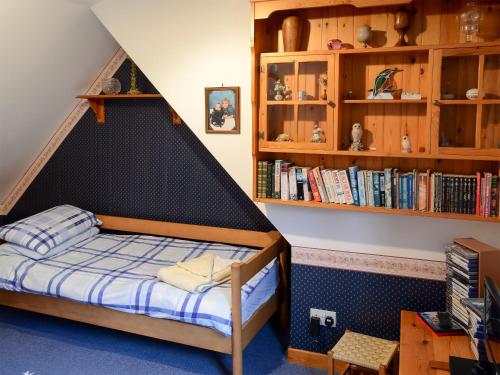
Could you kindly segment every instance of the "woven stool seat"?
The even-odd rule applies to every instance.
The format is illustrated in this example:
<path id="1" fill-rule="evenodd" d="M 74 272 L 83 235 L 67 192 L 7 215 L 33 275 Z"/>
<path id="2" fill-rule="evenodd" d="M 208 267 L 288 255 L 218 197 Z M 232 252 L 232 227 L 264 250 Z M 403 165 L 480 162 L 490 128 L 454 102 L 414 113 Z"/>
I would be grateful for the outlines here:
<path id="1" fill-rule="evenodd" d="M 391 361 L 398 348 L 398 343 L 349 331 L 346 332 L 332 350 L 333 352 L 333 359 L 342 361 L 376 371 L 382 366 L 387 367 Z"/>

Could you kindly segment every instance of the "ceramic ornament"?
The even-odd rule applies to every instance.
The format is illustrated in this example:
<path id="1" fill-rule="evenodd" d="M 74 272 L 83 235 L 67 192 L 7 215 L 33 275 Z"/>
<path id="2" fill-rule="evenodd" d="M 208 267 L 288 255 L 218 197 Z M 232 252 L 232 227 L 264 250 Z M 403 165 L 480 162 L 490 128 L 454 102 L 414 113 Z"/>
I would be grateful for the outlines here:
<path id="1" fill-rule="evenodd" d="M 363 131 L 362 127 L 360 123 L 354 123 L 352 126 L 351 135 L 352 139 L 352 143 L 350 147 L 351 152 L 352 151 L 361 151 L 365 148 L 364 147 L 361 141 L 363 135 Z"/>
<path id="2" fill-rule="evenodd" d="M 411 151 L 411 145 L 409 137 L 406 135 L 402 137 L 402 152 L 405 153 L 410 153 Z"/>
<path id="3" fill-rule="evenodd" d="M 383 70 L 375 77 L 374 87 L 371 91 L 370 89 L 371 93 L 367 99 L 375 99 L 378 95 L 381 99 L 385 99 L 384 95 L 380 95 L 387 93 L 390 97 L 391 100 L 393 96 L 389 94 L 396 90 L 395 83 L 393 77 L 397 72 L 401 72 L 403 70 L 396 68 L 389 68 Z"/>

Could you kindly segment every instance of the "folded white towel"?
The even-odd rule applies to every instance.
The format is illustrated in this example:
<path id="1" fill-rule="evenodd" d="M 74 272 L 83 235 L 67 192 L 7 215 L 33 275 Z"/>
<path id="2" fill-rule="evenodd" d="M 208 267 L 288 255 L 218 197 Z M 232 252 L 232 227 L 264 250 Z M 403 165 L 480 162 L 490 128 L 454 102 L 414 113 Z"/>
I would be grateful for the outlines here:
<path id="1" fill-rule="evenodd" d="M 213 254 L 208 253 L 196 258 L 183 262 L 178 262 L 175 266 L 161 268 L 156 275 L 164 282 L 192 293 L 201 293 L 214 286 L 221 284 L 230 280 L 231 268 L 231 264 L 240 260 L 226 259 Z"/>

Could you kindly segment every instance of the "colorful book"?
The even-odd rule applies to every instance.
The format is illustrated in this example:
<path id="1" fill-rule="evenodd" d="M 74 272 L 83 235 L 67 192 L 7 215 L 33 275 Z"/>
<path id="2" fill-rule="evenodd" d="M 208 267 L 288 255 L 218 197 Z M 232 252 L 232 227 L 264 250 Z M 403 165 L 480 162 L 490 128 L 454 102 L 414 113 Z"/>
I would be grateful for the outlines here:
<path id="1" fill-rule="evenodd" d="M 365 190 L 367 187 L 367 196 L 368 206 L 373 207 L 375 207 L 374 193 L 373 184 L 373 171 L 366 171 L 366 173 Z"/>
<path id="2" fill-rule="evenodd" d="M 346 203 L 346 199 L 343 190 L 342 185 L 340 180 L 339 171 L 337 170 L 333 170 L 332 172 L 332 176 L 334 185 L 334 189 L 337 195 L 337 202 L 340 204 L 344 204 Z"/>
<path id="3" fill-rule="evenodd" d="M 490 212 L 490 216 L 495 217 L 499 216 L 498 213 L 498 198 L 499 190 L 498 186 L 499 182 L 499 176 L 494 176 L 492 177 L 491 186 L 491 199 Z"/>
<path id="4" fill-rule="evenodd" d="M 357 173 L 360 169 L 356 166 L 348 167 L 350 185 L 351 187 L 354 205 L 356 206 L 360 206 L 359 192 L 358 188 Z"/>
<path id="5" fill-rule="evenodd" d="M 312 169 L 314 177 L 321 199 L 322 202 L 327 203 L 329 202 L 328 196 L 322 178 L 321 173 L 321 169 L 323 168 L 317 167 L 316 167 Z"/>
<path id="6" fill-rule="evenodd" d="M 281 165 L 283 161 L 284 160 L 277 160 L 275 161 L 274 174 L 274 182 L 273 187 L 274 185 L 273 194 L 273 198 L 276 199 L 281 199 Z"/>
<path id="7" fill-rule="evenodd" d="M 380 187 L 380 176 L 379 172 L 374 171 L 372 174 L 373 188 L 374 202 L 374 206 L 377 207 L 381 207 Z"/>
<path id="8" fill-rule="evenodd" d="M 322 202 L 321 198 L 314 174 L 312 169 L 309 169 L 307 172 L 308 181 L 311 189 L 313 200 L 317 202 Z"/>
<path id="9" fill-rule="evenodd" d="M 289 192 L 289 196 L 290 200 L 298 200 L 298 192 L 296 174 L 296 167 L 290 167 L 289 169 L 288 176 Z"/>
<path id="10" fill-rule="evenodd" d="M 360 170 L 357 171 L 358 190 L 359 198 L 359 202 L 360 206 L 367 206 L 366 196 L 365 183 L 365 172 Z"/>
<path id="11" fill-rule="evenodd" d="M 344 195 L 346 204 L 354 204 L 354 200 L 353 196 L 349 182 L 349 178 L 346 170 L 341 170 L 338 172 L 340 181 Z"/>
<path id="12" fill-rule="evenodd" d="M 281 194 L 280 196 L 281 200 L 290 200 L 289 178 L 289 173 L 288 175 L 289 170 L 292 166 L 291 162 L 286 161 L 282 163 L 281 164 L 280 182 L 281 188 Z"/>
<path id="13" fill-rule="evenodd" d="M 384 179 L 385 185 L 384 183 L 385 207 L 388 208 L 392 208 L 392 168 L 386 168 L 384 171 Z"/>
<path id="14" fill-rule="evenodd" d="M 320 171 L 325 188 L 327 194 L 328 202 L 333 203 L 335 202 L 336 196 L 336 195 L 333 189 L 333 185 L 330 181 L 329 174 L 329 170 L 325 169 L 324 169 Z"/>

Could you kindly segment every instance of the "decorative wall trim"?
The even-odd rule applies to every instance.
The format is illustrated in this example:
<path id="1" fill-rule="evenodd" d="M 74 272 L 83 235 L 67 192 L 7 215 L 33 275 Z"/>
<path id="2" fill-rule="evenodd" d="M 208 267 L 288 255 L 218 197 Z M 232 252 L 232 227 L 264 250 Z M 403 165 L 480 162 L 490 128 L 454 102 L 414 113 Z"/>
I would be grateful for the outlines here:
<path id="1" fill-rule="evenodd" d="M 7 196 L 4 201 L 0 203 L 0 215 L 7 215 L 24 193 L 29 186 L 33 181 L 64 140 L 88 109 L 89 105 L 87 100 L 81 100 L 59 127 L 55 134 L 34 161 L 18 183 L 17 183 L 12 191 Z M 113 76 L 128 56 L 123 49 L 119 48 L 86 92 L 87 96 L 101 93 L 101 79 Z"/>
<path id="2" fill-rule="evenodd" d="M 292 247 L 292 264 L 295 264 L 364 272 L 432 280 L 441 281 L 445 281 L 446 271 L 446 263 L 441 261 L 436 261 L 406 258 L 389 256 L 357 253 L 331 250 L 297 247 Z"/>

